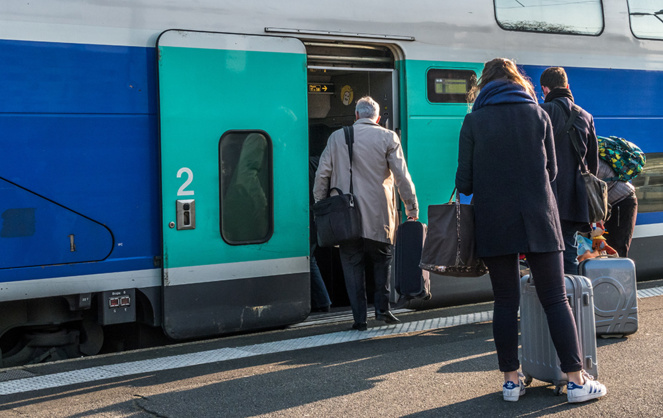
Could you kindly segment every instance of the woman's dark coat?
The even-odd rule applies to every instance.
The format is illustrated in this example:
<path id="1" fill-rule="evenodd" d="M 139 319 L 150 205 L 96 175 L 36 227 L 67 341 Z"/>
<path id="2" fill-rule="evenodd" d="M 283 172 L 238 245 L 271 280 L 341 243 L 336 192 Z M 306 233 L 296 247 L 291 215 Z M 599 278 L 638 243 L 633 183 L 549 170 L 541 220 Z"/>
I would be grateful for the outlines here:
<path id="1" fill-rule="evenodd" d="M 556 201 L 550 183 L 557 174 L 552 124 L 546 112 L 536 103 L 503 103 L 484 106 L 466 116 L 460 132 L 458 167 L 456 175 L 456 185 L 461 194 L 474 194 L 476 234 L 478 257 L 486 257 L 518 253 L 559 251 L 564 249 Z"/>
<path id="2" fill-rule="evenodd" d="M 571 99 L 564 97 L 540 105 L 549 115 L 553 125 L 555 138 L 555 147 L 558 171 L 556 180 L 553 184 L 553 190 L 556 194 L 560 219 L 569 222 L 589 224 L 589 217 L 588 200 L 584 181 L 580 173 L 578 160 L 569 135 L 561 132 L 569 117 L 574 103 Z M 582 109 L 573 124 L 580 135 L 579 147 L 582 154 L 584 163 L 592 174 L 598 174 L 598 144 L 592 115 Z M 560 108 L 558 104 L 562 105 L 564 109 Z"/>

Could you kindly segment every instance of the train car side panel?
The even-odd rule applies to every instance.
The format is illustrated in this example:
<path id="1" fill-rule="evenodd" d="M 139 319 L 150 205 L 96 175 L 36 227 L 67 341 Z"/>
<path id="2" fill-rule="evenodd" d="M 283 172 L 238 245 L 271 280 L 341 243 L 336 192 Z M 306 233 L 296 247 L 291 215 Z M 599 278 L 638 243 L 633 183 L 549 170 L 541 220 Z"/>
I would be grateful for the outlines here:
<path id="1" fill-rule="evenodd" d="M 154 258 L 159 252 L 159 232 L 152 220 L 158 215 L 158 186 L 155 100 L 153 51 L 145 48 L 40 42 L 0 41 L 0 57 L 3 63 L 0 73 L 0 89 L 3 99 L 0 105 L 0 125 L 2 149 L 0 177 L 5 185 L 1 191 L 4 235 L 0 240 L 0 246 L 9 245 L 18 257 L 0 267 L 0 282 L 17 282 L 0 292 L 0 300 L 32 298 L 37 293 L 44 296 L 44 286 L 30 285 L 29 280 L 53 278 L 64 284 L 66 277 L 154 268 Z M 29 208 L 34 208 L 34 234 L 12 230 L 11 224 L 25 216 L 30 220 Z M 59 284 L 54 282 L 47 287 L 57 296 Z M 87 291 L 109 287 L 99 282 Z M 83 223 L 91 226 L 84 232 L 80 227 Z M 24 197 L 19 201 L 17 193 Z"/>

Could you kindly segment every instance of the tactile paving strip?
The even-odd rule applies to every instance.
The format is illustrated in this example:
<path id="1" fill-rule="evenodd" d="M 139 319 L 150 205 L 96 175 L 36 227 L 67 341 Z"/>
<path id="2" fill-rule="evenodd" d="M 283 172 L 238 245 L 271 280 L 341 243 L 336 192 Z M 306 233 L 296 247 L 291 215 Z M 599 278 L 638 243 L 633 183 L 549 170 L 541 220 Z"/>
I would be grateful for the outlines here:
<path id="1" fill-rule="evenodd" d="M 146 360 L 124 363 L 40 376 L 34 376 L 27 371 L 17 370 L 12 372 L 21 372 L 25 374 L 4 381 L 0 380 L 0 395 L 5 395 L 78 384 L 106 379 L 110 379 L 145 373 L 206 364 L 260 355 L 298 350 L 401 334 L 425 331 L 462 325 L 486 322 L 492 320 L 493 311 L 487 311 L 448 317 L 436 318 L 371 328 L 363 332 L 345 331 L 233 348 L 226 348 Z M 663 295 L 663 287 L 639 290 L 637 295 L 641 298 Z"/>
<path id="2" fill-rule="evenodd" d="M 352 321 L 353 319 L 352 313 L 344 312 L 338 312 L 334 313 L 327 313 L 309 316 L 305 321 L 288 326 L 288 328 L 296 328 L 314 326 L 334 323 L 348 321 Z M 403 313 L 412 312 L 412 309 L 392 309 L 392 312 L 397 315 Z"/>
<path id="3" fill-rule="evenodd" d="M 657 296 L 662 296 L 663 294 L 663 287 L 655 287 L 657 288 L 644 289 L 638 290 L 637 293 L 639 298 L 643 298 Z"/>

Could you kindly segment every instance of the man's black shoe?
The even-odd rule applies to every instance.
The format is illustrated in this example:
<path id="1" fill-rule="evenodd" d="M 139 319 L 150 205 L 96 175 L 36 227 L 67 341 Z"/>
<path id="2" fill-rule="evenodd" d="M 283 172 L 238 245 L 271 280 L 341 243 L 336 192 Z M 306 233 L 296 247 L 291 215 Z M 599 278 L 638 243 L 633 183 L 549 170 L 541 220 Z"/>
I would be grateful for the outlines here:
<path id="1" fill-rule="evenodd" d="M 376 320 L 380 320 L 386 322 L 384 323 L 391 324 L 400 323 L 401 321 L 397 318 L 395 317 L 391 311 L 386 311 L 382 312 L 376 312 Z"/>
<path id="2" fill-rule="evenodd" d="M 367 324 L 365 323 L 355 323 L 352 325 L 352 329 L 355 330 L 362 331 L 366 331 L 367 329 Z"/>

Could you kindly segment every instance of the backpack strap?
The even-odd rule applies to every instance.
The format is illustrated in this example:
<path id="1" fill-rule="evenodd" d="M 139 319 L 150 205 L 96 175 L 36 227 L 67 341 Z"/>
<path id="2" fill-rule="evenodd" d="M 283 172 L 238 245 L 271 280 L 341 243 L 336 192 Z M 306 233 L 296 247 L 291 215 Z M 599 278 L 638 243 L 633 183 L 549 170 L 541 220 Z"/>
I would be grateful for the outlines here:
<path id="1" fill-rule="evenodd" d="M 579 134 L 577 130 L 573 125 L 580 112 L 580 107 L 574 104 L 572 108 L 569 116 L 564 126 L 556 138 L 558 141 L 562 134 L 567 134 L 571 137 L 571 142 L 576 152 L 575 155 L 580 166 L 581 172 L 587 172 L 589 171 L 583 160 L 578 143 L 579 139 Z M 564 106 L 556 101 L 551 101 L 565 113 L 569 114 Z"/>

